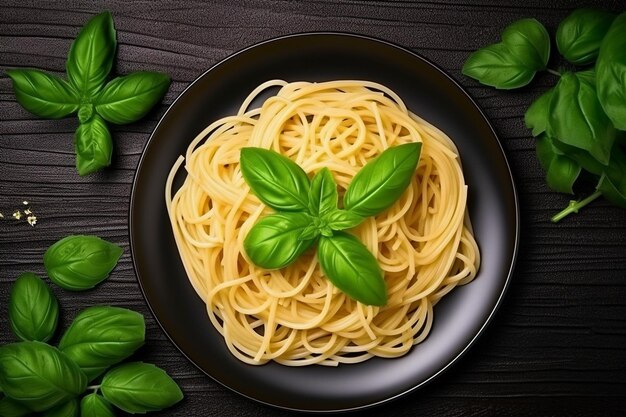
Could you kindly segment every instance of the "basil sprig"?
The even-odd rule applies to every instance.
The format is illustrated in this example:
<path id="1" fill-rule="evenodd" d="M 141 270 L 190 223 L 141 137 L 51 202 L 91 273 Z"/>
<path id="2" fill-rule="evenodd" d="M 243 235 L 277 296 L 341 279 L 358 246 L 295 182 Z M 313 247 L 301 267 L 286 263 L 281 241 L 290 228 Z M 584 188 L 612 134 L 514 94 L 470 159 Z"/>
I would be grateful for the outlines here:
<path id="1" fill-rule="evenodd" d="M 596 192 L 578 201 L 572 199 L 566 208 L 551 218 L 556 222 L 602 196 L 619 206 L 626 208 L 626 158 L 624 148 L 626 134 L 620 131 L 626 130 L 626 22 L 626 12 L 619 15 L 591 9 L 581 9 L 573 12 L 561 22 L 556 33 L 556 41 L 559 52 L 573 65 L 587 65 L 597 62 L 594 68 L 582 68 L 578 71 L 554 70 L 544 68 L 549 56 L 550 40 L 548 35 L 538 36 L 537 22 L 526 19 L 516 22 L 506 28 L 501 44 L 507 48 L 509 54 L 503 59 L 511 66 L 517 66 L 521 60 L 530 64 L 518 68 L 517 78 L 530 81 L 527 72 L 529 65 L 536 70 L 544 69 L 560 78 L 556 84 L 532 103 L 525 114 L 525 123 L 536 139 L 537 158 L 546 172 L 546 183 L 555 191 L 573 194 L 575 182 L 584 170 L 597 179 Z M 511 82 L 501 70 L 501 63 L 495 63 L 489 56 L 490 46 L 469 55 L 462 72 L 484 84 L 502 88 L 515 88 L 526 84 Z M 514 43 L 507 41 L 505 34 L 510 33 L 515 27 L 525 40 Z M 534 51 L 548 52 L 540 55 L 544 66 L 539 66 Z"/>
<path id="2" fill-rule="evenodd" d="M 8 70 L 7 74 L 12 80 L 16 99 L 25 109 L 40 117 L 55 119 L 65 117 L 78 112 L 79 125 L 74 136 L 77 172 L 81 175 L 87 175 L 111 164 L 113 146 L 111 134 L 106 123 L 125 124 L 139 120 L 156 104 L 162 99 L 170 84 L 169 77 L 162 73 L 142 71 L 116 78 L 106 83 L 114 63 L 115 52 L 117 47 L 116 34 L 112 17 L 108 11 L 94 16 L 80 31 L 70 48 L 66 64 L 67 81 L 39 70 L 23 69 Z"/>
<path id="3" fill-rule="evenodd" d="M 386 287 L 382 272 L 375 257 L 356 237 L 341 231 L 357 226 L 370 216 L 374 216 L 389 208 L 404 192 L 414 176 L 421 150 L 421 143 L 409 143 L 389 148 L 364 166 L 355 176 L 349 185 L 343 199 L 343 208 L 339 208 L 337 186 L 329 169 L 323 168 L 310 180 L 305 172 L 296 163 L 274 151 L 258 148 L 245 148 L 241 150 L 240 166 L 242 174 L 252 191 L 262 202 L 278 211 L 263 218 L 252 227 L 244 239 L 244 250 L 249 259 L 256 265 L 266 269 L 276 269 L 288 266 L 307 250 L 319 243 L 318 256 L 322 271 L 335 286 L 352 298 L 364 304 L 382 306 L 387 302 Z"/>

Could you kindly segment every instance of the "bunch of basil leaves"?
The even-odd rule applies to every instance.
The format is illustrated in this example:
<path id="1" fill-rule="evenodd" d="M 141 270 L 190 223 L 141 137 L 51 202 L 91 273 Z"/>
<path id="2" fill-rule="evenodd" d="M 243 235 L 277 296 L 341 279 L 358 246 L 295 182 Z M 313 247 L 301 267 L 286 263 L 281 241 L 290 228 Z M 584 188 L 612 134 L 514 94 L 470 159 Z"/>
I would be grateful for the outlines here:
<path id="1" fill-rule="evenodd" d="M 117 124 L 127 124 L 141 119 L 157 103 L 162 99 L 171 82 L 167 75 L 156 72 L 143 71 L 116 78 L 106 83 L 107 78 L 113 66 L 117 43 L 115 30 L 111 14 L 104 12 L 94 17 L 83 27 L 70 48 L 66 64 L 66 69 L 68 81 L 35 69 L 17 69 L 7 71 L 7 75 L 12 79 L 15 95 L 18 101 L 25 109 L 38 116 L 51 119 L 62 118 L 78 112 L 79 125 L 74 136 L 76 159 L 76 167 L 79 175 L 87 175 L 110 165 L 113 148 L 112 138 L 106 122 Z"/>
<path id="2" fill-rule="evenodd" d="M 183 396 L 177 384 L 162 370 L 151 364 L 134 362 L 117 365 L 136 351 L 145 342 L 145 324 L 143 315 L 131 310 L 109 306 L 93 306 L 80 311 L 61 338 L 57 348 L 47 343 L 55 335 L 59 318 L 59 304 L 49 286 L 33 273 L 24 273 L 18 277 L 11 289 L 9 301 L 9 320 L 12 331 L 20 341 L 0 346 L 0 387 L 4 397 L 0 399 L 0 417 L 22 417 L 37 412 L 46 417 L 110 417 L 115 415 L 113 406 L 130 413 L 142 413 L 163 409 L 180 401 Z M 94 236 L 70 236 L 52 245 L 44 255 L 44 264 L 52 281 L 69 290 L 85 290 L 104 280 L 115 266 L 122 252 L 120 247 Z"/>
<path id="3" fill-rule="evenodd" d="M 337 186 L 328 168 L 323 168 L 310 180 L 305 171 L 292 160 L 273 151 L 259 148 L 245 148 L 241 150 L 240 166 L 243 177 L 253 193 L 264 203 L 278 212 L 263 218 L 252 227 L 244 240 L 244 250 L 254 264 L 266 269 L 282 268 L 294 262 L 303 252 L 317 244 L 319 261 L 323 272 L 334 285 L 350 297 L 364 304 L 381 306 L 387 303 L 387 291 L 381 270 L 375 257 L 355 236 L 343 231 L 361 224 L 367 217 L 377 215 L 391 206 L 403 193 L 414 176 L 421 150 L 421 143 L 415 142 L 389 148 L 367 164 L 354 176 L 343 197 L 343 208 L 339 208 Z"/>
<path id="4" fill-rule="evenodd" d="M 626 65 L 626 12 L 619 15 L 592 9 L 580 9 L 573 12 L 559 24 L 556 35 L 556 45 L 561 54 L 577 71 L 562 70 L 556 71 L 547 68 L 550 52 L 550 37 L 544 26 L 535 19 L 522 19 L 511 24 L 503 31 L 501 41 L 472 53 L 465 63 L 462 72 L 484 84 L 501 89 L 513 89 L 527 85 L 538 71 L 545 70 L 560 77 L 557 84 L 533 102 L 525 114 L 525 123 L 536 139 L 537 156 L 546 173 L 546 180 L 549 187 L 559 192 L 573 194 L 573 186 L 583 169 L 596 179 L 596 192 L 580 201 L 572 200 L 564 210 L 552 217 L 555 222 L 578 210 L 600 196 L 626 209 L 626 139 Z"/>

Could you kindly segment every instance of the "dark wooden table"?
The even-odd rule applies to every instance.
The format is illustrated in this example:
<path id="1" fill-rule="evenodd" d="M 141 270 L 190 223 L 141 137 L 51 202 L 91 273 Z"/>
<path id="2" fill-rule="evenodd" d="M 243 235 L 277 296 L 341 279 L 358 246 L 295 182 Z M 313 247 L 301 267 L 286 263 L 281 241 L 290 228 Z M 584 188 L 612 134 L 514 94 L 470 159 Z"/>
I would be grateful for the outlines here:
<path id="1" fill-rule="evenodd" d="M 39 120 L 17 105 L 7 76 L 0 76 L 0 211 L 7 217 L 26 200 L 39 219 L 35 227 L 13 220 L 0 221 L 0 343 L 12 341 L 7 319 L 8 290 L 18 274 L 28 270 L 44 275 L 41 256 L 50 244 L 68 234 L 95 234 L 124 246 L 125 253 L 110 279 L 96 289 L 78 295 L 54 288 L 62 308 L 61 328 L 66 326 L 77 311 L 90 305 L 106 303 L 128 307 L 145 314 L 147 321 L 147 343 L 135 357 L 164 367 L 181 385 L 186 397 L 179 405 L 154 416 L 264 416 L 289 414 L 237 396 L 203 374 L 182 356 L 156 324 L 140 292 L 129 255 L 128 212 L 131 185 L 139 157 L 156 122 L 178 94 L 199 74 L 231 53 L 262 40 L 293 32 L 331 30 L 373 35 L 412 49 L 441 66 L 475 98 L 494 125 L 509 159 L 520 196 L 522 231 L 519 258 L 509 290 L 498 314 L 484 335 L 461 361 L 426 388 L 363 414 L 410 416 L 479 416 L 492 415 L 609 416 L 626 415 L 626 212 L 603 201 L 596 201 L 581 213 L 554 225 L 548 218 L 566 204 L 569 197 L 548 190 L 522 115 L 530 102 L 555 81 L 552 75 L 540 74 L 531 86 L 509 93 L 486 88 L 460 74 L 460 69 L 469 52 L 497 40 L 504 25 L 523 17 L 537 17 L 553 34 L 560 20 L 576 7 L 595 5 L 618 11 L 626 6 L 618 1 L 579 2 L 534 0 L 501 2 L 473 1 L 386 2 L 382 1 L 255 1 L 223 0 L 205 3 L 194 1 L 111 1 L 107 2 L 3 0 L 0 4 L 0 70 L 17 67 L 37 67 L 62 75 L 70 42 L 90 16 L 102 10 L 112 10 L 118 33 L 119 51 L 114 72 L 123 74 L 144 69 L 164 71 L 174 79 L 162 105 L 140 122 L 114 129 L 115 146 L 112 167 L 83 179 L 75 173 L 72 137 L 76 119 Z"/>

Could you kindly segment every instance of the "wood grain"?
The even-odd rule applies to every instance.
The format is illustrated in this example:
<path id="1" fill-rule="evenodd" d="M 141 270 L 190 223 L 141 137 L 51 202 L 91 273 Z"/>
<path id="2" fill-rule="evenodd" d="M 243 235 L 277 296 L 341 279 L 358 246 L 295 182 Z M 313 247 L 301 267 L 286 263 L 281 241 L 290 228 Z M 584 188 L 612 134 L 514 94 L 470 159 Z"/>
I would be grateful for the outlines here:
<path id="1" fill-rule="evenodd" d="M 62 329 L 82 307 L 105 303 L 128 307 L 145 314 L 148 324 L 146 346 L 135 356 L 163 367 L 180 383 L 186 396 L 179 405 L 154 416 L 281 416 L 290 414 L 240 397 L 208 378 L 186 361 L 160 330 L 141 295 L 129 257 L 128 212 L 131 185 L 138 160 L 152 129 L 169 104 L 195 77 L 230 53 L 262 40 L 288 33 L 327 30 L 354 32 L 382 38 L 410 48 L 441 66 L 475 98 L 495 127 L 510 162 L 520 197 L 522 221 L 521 249 L 513 280 L 500 311 L 484 336 L 459 363 L 425 389 L 363 414 L 371 415 L 486 416 L 585 416 L 626 415 L 626 212 L 601 200 L 556 226 L 548 218 L 566 204 L 569 198 L 549 191 L 535 157 L 533 140 L 523 122 L 523 114 L 529 103 L 556 80 L 550 74 L 540 74 L 531 86 L 507 93 L 486 88 L 460 74 L 460 69 L 469 52 L 497 40 L 502 27 L 518 18 L 536 16 L 553 33 L 560 20 L 576 7 L 594 6 L 617 11 L 625 7 L 620 1 L 551 1 L 527 0 L 523 2 L 454 1 L 251 1 L 229 0 L 206 3 L 197 1 L 4 1 L 0 6 L 0 68 L 37 67 L 62 75 L 70 42 L 89 17 L 102 10 L 112 10 L 118 33 L 119 48 L 115 72 L 122 74 L 142 69 L 166 71 L 174 80 L 162 104 L 139 123 L 114 128 L 115 147 L 112 167 L 84 179 L 75 173 L 72 136 L 77 124 L 72 118 L 54 121 L 37 119 L 16 104 L 8 78 L 0 76 L 0 212 L 7 216 L 27 199 L 40 220 L 35 227 L 8 219 L 0 223 L 0 343 L 12 341 L 6 317 L 6 304 L 11 283 L 20 272 L 32 271 L 44 276 L 42 254 L 51 243 L 70 233 L 96 234 L 124 246 L 125 254 L 109 280 L 94 290 L 78 296 L 54 287 L 62 308 Z M 554 58 L 551 67 L 562 64 Z"/>

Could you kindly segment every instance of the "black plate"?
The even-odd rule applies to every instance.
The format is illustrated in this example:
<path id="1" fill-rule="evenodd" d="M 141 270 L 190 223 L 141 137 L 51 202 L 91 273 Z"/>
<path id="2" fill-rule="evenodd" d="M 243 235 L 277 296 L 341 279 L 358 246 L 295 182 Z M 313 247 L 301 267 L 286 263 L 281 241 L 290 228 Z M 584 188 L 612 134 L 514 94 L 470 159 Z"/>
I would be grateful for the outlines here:
<path id="1" fill-rule="evenodd" d="M 519 213 L 515 189 L 504 153 L 492 128 L 479 108 L 454 80 L 422 57 L 389 43 L 361 36 L 333 33 L 315 33 L 288 36 L 264 42 L 232 55 L 203 74 L 189 86 L 171 106 L 155 129 L 140 160 L 133 187 L 130 208 L 130 240 L 135 269 L 145 297 L 161 327 L 185 356 L 208 375 L 225 386 L 252 399 L 283 408 L 312 411 L 330 411 L 354 409 L 381 403 L 416 389 L 449 367 L 472 344 L 488 323 L 502 298 L 510 278 L 518 246 Z M 445 131 L 458 145 L 469 189 L 469 208 L 483 260 L 478 277 L 470 284 L 456 289 L 435 307 L 434 327 L 428 338 L 403 357 L 395 359 L 372 359 L 363 363 L 334 368 L 318 366 L 295 368 L 271 363 L 260 367 L 242 364 L 229 353 L 221 337 L 208 321 L 204 305 L 189 283 L 178 255 L 164 204 L 164 185 L 171 166 L 192 140 L 206 125 L 220 117 L 233 114 L 250 91 L 265 80 L 274 79 L 317 81 L 340 79 L 363 79 L 382 83 L 400 95 L 411 110 Z"/>

